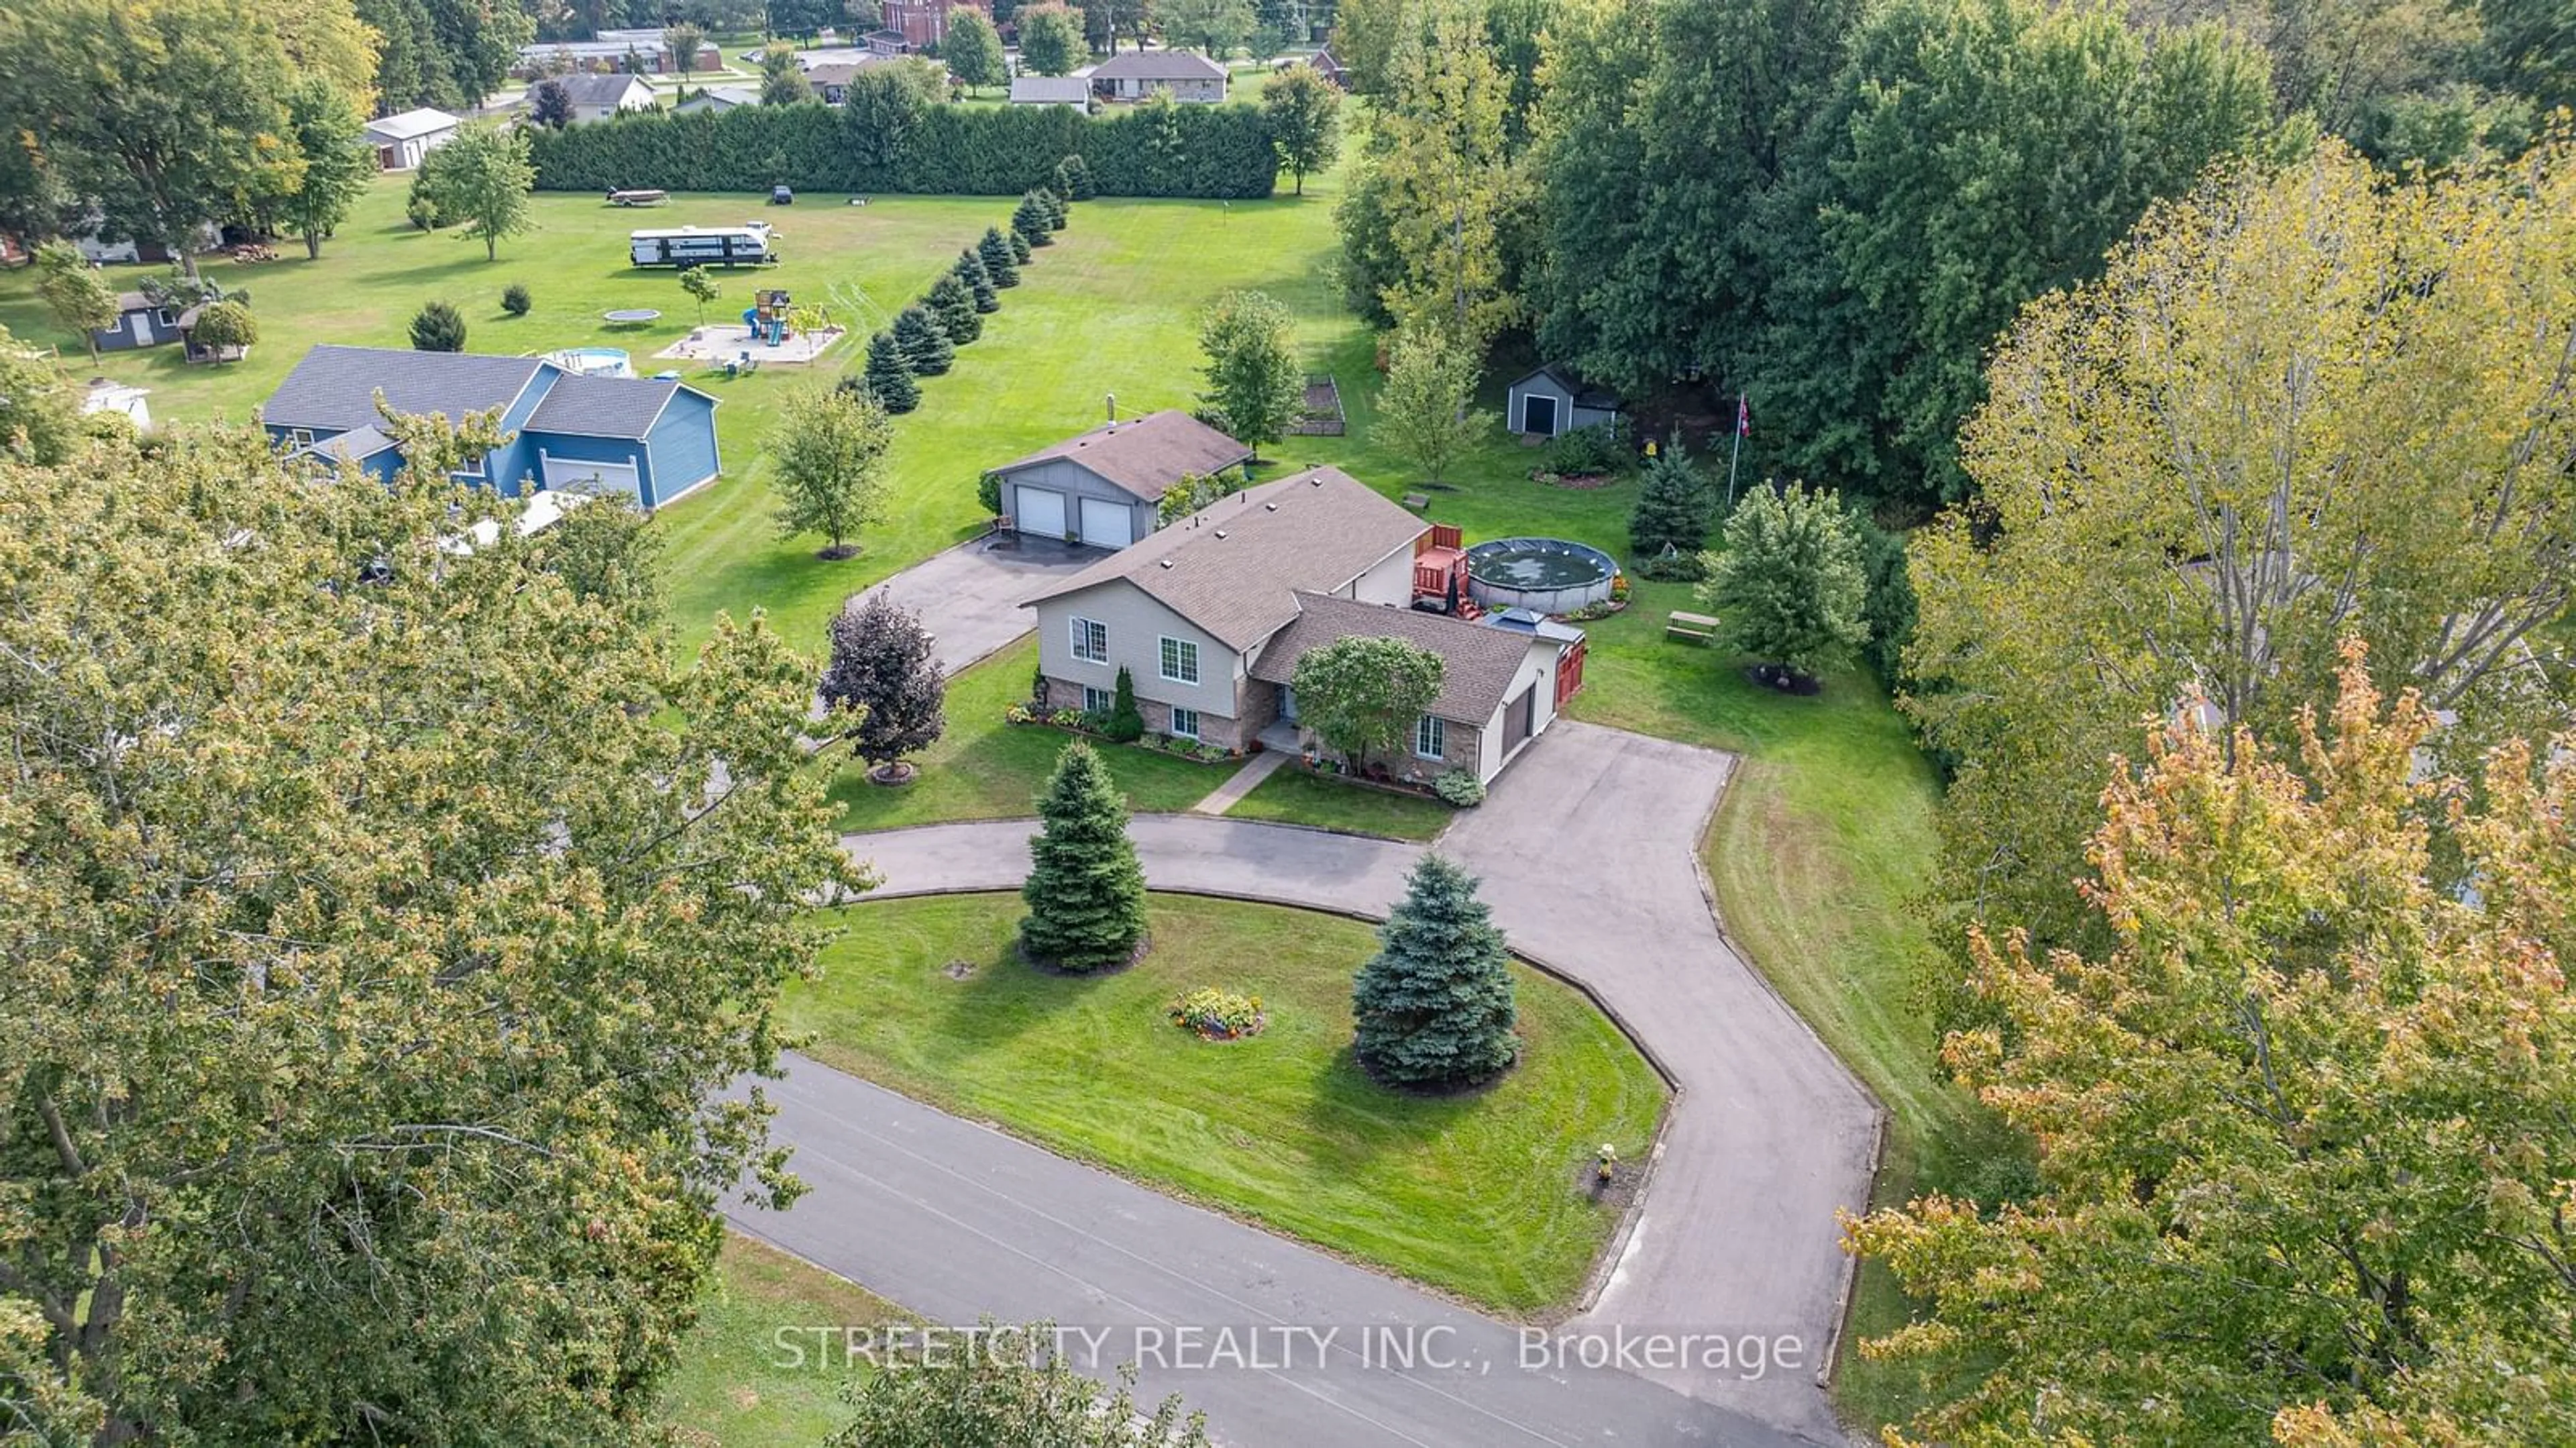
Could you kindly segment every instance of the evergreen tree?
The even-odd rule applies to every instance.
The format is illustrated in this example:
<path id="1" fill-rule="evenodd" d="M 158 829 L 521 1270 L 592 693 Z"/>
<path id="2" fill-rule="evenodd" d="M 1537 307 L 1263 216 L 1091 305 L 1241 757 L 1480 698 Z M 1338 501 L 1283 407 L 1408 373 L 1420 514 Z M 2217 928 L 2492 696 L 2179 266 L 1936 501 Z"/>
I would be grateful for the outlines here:
<path id="1" fill-rule="evenodd" d="M 1029 239 L 1015 230 L 1005 233 L 1005 244 L 1008 248 L 1016 265 L 1025 266 L 1032 260 L 1032 248 Z"/>
<path id="2" fill-rule="evenodd" d="M 918 376 L 938 376 L 948 371 L 954 360 L 954 346 L 948 336 L 921 306 L 915 305 L 906 308 L 897 318 L 892 333 L 910 371 Z"/>
<path id="3" fill-rule="evenodd" d="M 1024 194 L 1011 219 L 1012 230 L 1032 247 L 1040 247 L 1052 244 L 1051 214 L 1040 192 L 1032 191 Z"/>
<path id="4" fill-rule="evenodd" d="M 1761 486 L 1748 494 L 1724 527 L 1725 551 L 1706 555 L 1707 578 L 1697 595 L 1720 616 L 1723 638 L 1738 651 L 1765 661 L 1789 676 L 1812 676 L 1832 655 L 1866 641 L 1865 605 L 1867 584 L 1860 548 L 1847 514 L 1828 492 L 1794 484 L 1783 491 Z"/>
<path id="5" fill-rule="evenodd" d="M 1411 874 L 1406 897 L 1378 930 L 1382 951 L 1362 967 L 1354 983 L 1355 1053 L 1364 1070 L 1381 1083 L 1422 1088 L 1459 1087 L 1485 1080 L 1513 1065 L 1518 1052 L 1514 990 L 1504 936 L 1490 921 L 1488 907 L 1476 897 L 1476 880 L 1437 854 L 1424 856 Z"/>
<path id="6" fill-rule="evenodd" d="M 1105 735 L 1114 742 L 1132 743 L 1141 738 L 1144 732 L 1144 722 L 1136 700 L 1131 671 L 1122 665 L 1117 672 L 1112 707 L 1103 728 Z"/>
<path id="7" fill-rule="evenodd" d="M 1046 788 L 1036 801 L 1043 828 L 1031 841 L 1032 869 L 1021 893 L 1031 913 L 1020 923 L 1020 949 L 1034 962 L 1073 972 L 1123 966 L 1135 957 L 1146 933 L 1146 892 L 1142 869 L 1127 833 L 1128 810 L 1105 765 L 1085 742 L 1069 742 Z"/>
<path id="8" fill-rule="evenodd" d="M 855 381 L 860 388 L 875 398 L 887 413 L 897 415 L 913 411 L 920 402 L 920 392 L 901 346 L 889 332 L 881 331 L 871 337 L 862 379 L 845 379 L 842 385 L 848 387 Z"/>
<path id="9" fill-rule="evenodd" d="M 1073 153 L 1060 161 L 1054 173 L 1053 186 L 1057 193 L 1071 202 L 1091 200 L 1096 194 L 1087 164 L 1082 156 Z"/>
<path id="10" fill-rule="evenodd" d="M 409 323 L 409 335 L 414 350 L 433 352 L 463 352 L 467 333 L 467 324 L 459 311 L 446 301 L 433 301 L 424 305 Z"/>
<path id="11" fill-rule="evenodd" d="M 855 707 L 863 712 L 849 736 L 857 756 L 878 771 L 899 764 L 903 755 L 930 747 L 944 731 L 944 680 L 934 652 L 934 641 L 915 611 L 904 609 L 882 588 L 856 607 L 845 606 L 833 619 L 829 632 L 830 659 L 819 690 L 827 708 Z"/>
<path id="12" fill-rule="evenodd" d="M 1069 220 L 1069 204 L 1062 194 L 1049 186 L 1040 188 L 1032 194 L 1041 201 L 1048 212 L 1049 230 L 1060 231 L 1066 228 Z"/>
<path id="13" fill-rule="evenodd" d="M 1630 561 L 1641 566 L 1667 553 L 1695 557 L 1705 546 L 1708 517 L 1706 484 L 1695 465 L 1690 463 L 1677 430 L 1645 468 L 1638 497 L 1629 521 Z"/>
<path id="14" fill-rule="evenodd" d="M 977 254 L 992 286 L 999 289 L 1015 287 L 1019 282 L 1014 249 L 998 227 L 989 228 L 978 244 Z"/>
<path id="15" fill-rule="evenodd" d="M 943 275 L 926 296 L 925 305 L 953 344 L 971 343 L 980 337 L 982 323 L 972 294 L 964 282 L 954 274 Z"/>
<path id="16" fill-rule="evenodd" d="M 970 289 L 975 311 L 980 314 L 989 315 L 1000 311 L 1000 304 L 994 281 L 978 252 L 972 247 L 962 252 L 952 272 Z"/>

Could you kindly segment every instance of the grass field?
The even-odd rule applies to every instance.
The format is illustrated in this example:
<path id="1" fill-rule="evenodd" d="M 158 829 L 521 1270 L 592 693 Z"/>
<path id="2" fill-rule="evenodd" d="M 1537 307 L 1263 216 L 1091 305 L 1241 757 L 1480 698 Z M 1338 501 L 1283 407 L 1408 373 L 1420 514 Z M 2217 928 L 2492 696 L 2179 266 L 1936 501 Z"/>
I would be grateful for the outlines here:
<path id="1" fill-rule="evenodd" d="M 1278 770 L 1227 811 L 1227 817 L 1272 820 L 1346 832 L 1406 840 L 1431 840 L 1457 818 L 1456 810 L 1442 802 L 1354 786 L 1300 770 L 1292 765 Z"/>
<path id="2" fill-rule="evenodd" d="M 769 1448 L 819 1444 L 846 1419 L 837 1397 L 847 1375 L 838 1363 L 826 1366 L 817 1357 L 799 1366 L 778 1348 L 780 1328 L 871 1326 L 909 1319 L 908 1314 L 850 1282 L 750 1238 L 728 1232 L 714 1283 L 700 1305 L 699 1320 L 683 1346 L 679 1365 L 663 1389 L 662 1421 L 706 1435 L 725 1448 Z"/>
<path id="3" fill-rule="evenodd" d="M 1593 1150 L 1607 1140 L 1632 1158 L 1649 1143 L 1667 1096 L 1659 1078 L 1613 1025 L 1571 989 L 1517 968 L 1524 1062 L 1498 1083 L 1478 1093 L 1432 1100 L 1394 1094 L 1369 1083 L 1349 1058 L 1351 978 L 1376 945 L 1372 930 L 1351 921 L 1287 909 L 1174 896 L 1154 897 L 1151 953 L 1131 970 L 1090 980 L 1040 974 L 1015 960 L 1010 946 L 1022 908 L 1016 896 L 983 895 L 863 904 L 841 912 L 850 929 L 824 949 L 822 979 L 787 992 L 788 1022 L 816 1034 L 812 1055 L 968 1117 L 987 1117 L 1040 1142 L 1515 1315 L 1540 1311 L 1573 1295 L 1615 1222 L 1578 1184 Z M 1204 985 L 1260 996 L 1269 1014 L 1267 1030 L 1248 1041 L 1214 1045 L 1168 1023 L 1163 1009 L 1176 995 Z M 974 967 L 963 981 L 947 973 L 952 961 Z"/>

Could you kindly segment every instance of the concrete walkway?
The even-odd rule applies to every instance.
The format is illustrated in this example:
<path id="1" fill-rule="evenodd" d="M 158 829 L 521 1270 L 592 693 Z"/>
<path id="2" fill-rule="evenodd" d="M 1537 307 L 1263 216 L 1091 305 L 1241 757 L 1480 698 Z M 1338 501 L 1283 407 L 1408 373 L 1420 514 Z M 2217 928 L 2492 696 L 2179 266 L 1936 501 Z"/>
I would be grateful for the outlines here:
<path id="1" fill-rule="evenodd" d="M 1252 758 L 1252 762 L 1238 771 L 1204 798 L 1191 806 L 1191 814 L 1222 816 L 1285 763 L 1288 756 L 1276 750 L 1268 750 Z"/>
<path id="2" fill-rule="evenodd" d="M 1800 1367 L 1747 1381 L 1734 1369 L 1682 1363 L 1638 1364 L 1645 1377 L 1818 1442 L 1840 1437 L 1815 1376 L 1828 1360 L 1847 1274 L 1834 1211 L 1864 1207 L 1874 1161 L 1877 1108 L 1828 1051 L 1721 940 L 1701 894 L 1692 854 L 1732 761 L 1724 755 L 1562 720 L 1518 761 L 1488 802 L 1452 828 L 1440 848 L 1484 877 L 1483 894 L 1516 946 L 1588 985 L 1681 1084 L 1643 1214 L 1597 1303 L 1568 1327 L 1583 1333 L 1690 1333 L 1793 1344 Z M 1131 829 L 1152 886 L 1381 916 L 1401 894 L 1405 875 L 1424 847 L 1253 822 L 1190 816 L 1139 816 Z M 885 877 L 879 896 L 1018 887 L 1026 873 L 1029 822 L 995 820 L 847 837 L 846 844 Z M 1039 1295 L 1006 1294 L 980 1306 L 1009 1317 L 1043 1310 Z M 903 1298 L 883 1262 L 853 1264 L 851 1275 Z M 1067 1188 L 1098 1173 L 1059 1162 Z M 916 1245 L 878 1240 L 869 1249 L 908 1257 Z M 785 1120 L 780 1139 L 805 1143 L 807 1127 Z"/>

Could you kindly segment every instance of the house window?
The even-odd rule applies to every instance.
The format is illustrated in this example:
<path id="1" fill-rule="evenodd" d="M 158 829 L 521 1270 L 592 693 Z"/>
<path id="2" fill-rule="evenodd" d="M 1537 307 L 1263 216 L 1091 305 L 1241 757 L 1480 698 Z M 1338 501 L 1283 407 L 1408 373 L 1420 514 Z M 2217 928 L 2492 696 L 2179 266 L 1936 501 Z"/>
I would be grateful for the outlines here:
<path id="1" fill-rule="evenodd" d="M 1200 738 L 1200 716 L 1198 710 L 1176 707 L 1171 710 L 1170 735 L 1194 740 Z"/>
<path id="2" fill-rule="evenodd" d="M 175 320 L 169 308 L 155 308 L 153 314 L 154 322 L 163 327 L 168 327 L 175 324 Z"/>
<path id="3" fill-rule="evenodd" d="M 479 480 L 486 477 L 486 459 L 480 456 L 467 459 L 455 470 L 453 477 Z"/>
<path id="4" fill-rule="evenodd" d="M 1085 685 L 1082 689 L 1082 708 L 1087 714 L 1106 715 L 1113 711 L 1115 704 L 1114 694 L 1108 691 Z"/>
<path id="5" fill-rule="evenodd" d="M 1076 617 L 1070 621 L 1071 653 L 1076 660 L 1103 664 L 1107 663 L 1107 626 L 1103 622 Z"/>
<path id="6" fill-rule="evenodd" d="M 1193 684 L 1200 682 L 1198 648 L 1194 642 L 1164 636 L 1160 641 L 1160 675 L 1165 680 Z"/>
<path id="7" fill-rule="evenodd" d="M 1426 713 L 1418 718 L 1414 746 L 1415 756 L 1430 760 L 1445 759 L 1445 731 L 1443 721 Z"/>
<path id="8" fill-rule="evenodd" d="M 313 432 L 309 429 L 295 428 L 289 430 L 288 439 L 295 447 L 304 448 L 312 446 L 315 440 Z"/>

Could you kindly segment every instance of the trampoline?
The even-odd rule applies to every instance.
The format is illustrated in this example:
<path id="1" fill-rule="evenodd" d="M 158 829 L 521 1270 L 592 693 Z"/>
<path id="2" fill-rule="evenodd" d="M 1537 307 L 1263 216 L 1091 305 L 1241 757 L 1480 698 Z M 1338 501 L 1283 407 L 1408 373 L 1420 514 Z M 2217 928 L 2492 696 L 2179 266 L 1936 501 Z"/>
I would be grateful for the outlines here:
<path id="1" fill-rule="evenodd" d="M 662 314 L 659 309 L 642 308 L 638 309 L 614 309 L 602 313 L 603 320 L 612 325 L 620 326 L 643 325 L 658 321 Z"/>

